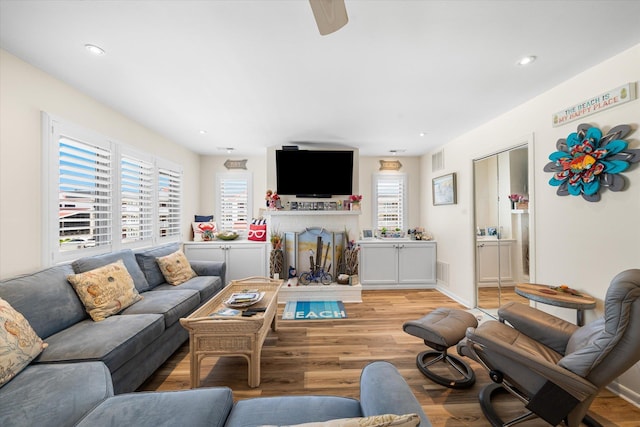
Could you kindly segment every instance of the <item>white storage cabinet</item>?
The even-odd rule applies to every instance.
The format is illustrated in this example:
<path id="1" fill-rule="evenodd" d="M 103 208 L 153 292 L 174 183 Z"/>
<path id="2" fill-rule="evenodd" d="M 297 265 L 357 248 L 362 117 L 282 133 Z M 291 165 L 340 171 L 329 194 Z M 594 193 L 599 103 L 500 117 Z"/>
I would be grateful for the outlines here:
<path id="1" fill-rule="evenodd" d="M 360 251 L 359 277 L 364 289 L 423 288 L 432 288 L 436 283 L 436 241 L 418 241 L 399 239 L 375 239 L 359 241 Z"/>
<path id="2" fill-rule="evenodd" d="M 232 280 L 242 279 L 247 277 L 256 276 L 267 277 L 267 243 L 244 240 L 234 241 L 194 242 L 186 242 L 183 246 L 185 254 L 188 260 L 219 261 L 224 261 L 226 264 L 226 282 L 228 283 Z"/>

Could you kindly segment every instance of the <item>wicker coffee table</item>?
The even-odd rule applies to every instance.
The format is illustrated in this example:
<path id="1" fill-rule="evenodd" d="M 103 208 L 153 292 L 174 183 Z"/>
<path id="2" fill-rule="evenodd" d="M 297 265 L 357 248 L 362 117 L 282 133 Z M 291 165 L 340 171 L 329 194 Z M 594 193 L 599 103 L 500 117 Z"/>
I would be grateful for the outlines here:
<path id="1" fill-rule="evenodd" d="M 192 389 L 198 387 L 200 383 L 200 373 L 201 361 L 207 356 L 244 356 L 248 362 L 248 383 L 250 387 L 257 387 L 260 383 L 260 367 L 262 346 L 270 328 L 277 331 L 277 318 L 278 292 L 282 284 L 282 280 L 276 280 L 263 277 L 250 277 L 233 281 L 200 308 L 187 317 L 179 320 L 182 325 L 189 333 L 190 343 L 190 380 Z M 250 306 L 244 307 L 234 307 L 238 310 L 244 310 L 264 308 L 265 312 L 260 312 L 250 317 L 244 317 L 240 314 L 228 316 L 214 314 L 229 307 L 223 303 L 230 298 L 232 294 L 248 291 L 254 291 L 265 294 L 260 301 Z"/>

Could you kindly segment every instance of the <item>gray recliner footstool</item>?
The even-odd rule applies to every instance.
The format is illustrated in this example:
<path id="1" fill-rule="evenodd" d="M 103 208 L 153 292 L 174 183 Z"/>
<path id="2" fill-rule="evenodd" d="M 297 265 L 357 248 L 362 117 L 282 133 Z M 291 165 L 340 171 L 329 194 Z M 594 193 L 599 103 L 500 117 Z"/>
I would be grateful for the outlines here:
<path id="1" fill-rule="evenodd" d="M 463 310 L 446 308 L 438 308 L 419 319 L 405 322 L 402 328 L 406 333 L 421 338 L 427 346 L 433 349 L 421 352 L 417 357 L 417 367 L 426 377 L 439 384 L 451 388 L 458 389 L 471 387 L 475 382 L 475 374 L 472 368 L 464 361 L 456 356 L 448 354 L 447 350 L 464 338 L 468 327 L 477 327 L 478 323 L 475 316 Z M 436 370 L 438 363 L 444 364 Z"/>

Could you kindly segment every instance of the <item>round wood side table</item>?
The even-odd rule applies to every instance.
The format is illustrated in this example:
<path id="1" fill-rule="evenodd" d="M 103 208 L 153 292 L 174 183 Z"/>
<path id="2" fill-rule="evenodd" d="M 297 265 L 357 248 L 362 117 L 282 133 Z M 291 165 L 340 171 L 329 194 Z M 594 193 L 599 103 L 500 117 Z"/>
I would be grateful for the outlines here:
<path id="1" fill-rule="evenodd" d="M 524 283 L 516 285 L 515 292 L 519 295 L 534 301 L 554 306 L 577 310 L 577 326 L 584 326 L 584 310 L 596 308 L 596 300 L 592 297 L 586 294 L 576 295 L 551 289 L 549 286 L 536 284 Z"/>

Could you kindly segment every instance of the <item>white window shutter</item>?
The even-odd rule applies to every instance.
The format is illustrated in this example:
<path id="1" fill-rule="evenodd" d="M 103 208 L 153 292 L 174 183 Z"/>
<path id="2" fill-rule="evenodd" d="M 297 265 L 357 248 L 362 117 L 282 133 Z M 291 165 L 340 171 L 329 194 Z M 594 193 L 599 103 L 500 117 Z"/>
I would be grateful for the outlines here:
<path id="1" fill-rule="evenodd" d="M 120 192 L 122 240 L 123 244 L 146 241 L 150 242 L 153 238 L 153 176 L 154 168 L 152 163 L 130 155 L 122 154 L 120 162 Z"/>
<path id="2" fill-rule="evenodd" d="M 58 219 L 59 223 L 58 234 L 60 245 L 59 252 L 68 252 L 87 247 L 111 245 L 113 220 L 111 211 L 112 197 L 112 154 L 111 149 L 61 136 L 58 141 Z"/>
<path id="3" fill-rule="evenodd" d="M 158 167 L 158 214 L 157 218 L 159 226 L 158 233 L 158 237 L 162 238 L 180 235 L 181 219 L 181 197 L 182 171 L 168 168 Z"/>
<path id="4" fill-rule="evenodd" d="M 223 174 L 217 174 L 217 189 L 218 193 L 217 204 L 217 214 L 216 219 L 218 223 L 217 225 L 219 230 L 233 230 L 239 233 L 245 232 L 250 221 L 250 174 Z"/>
<path id="5" fill-rule="evenodd" d="M 399 229 L 404 231 L 406 219 L 406 175 L 376 175 L 375 180 L 375 220 L 378 229 L 385 228 L 389 230 Z"/>

